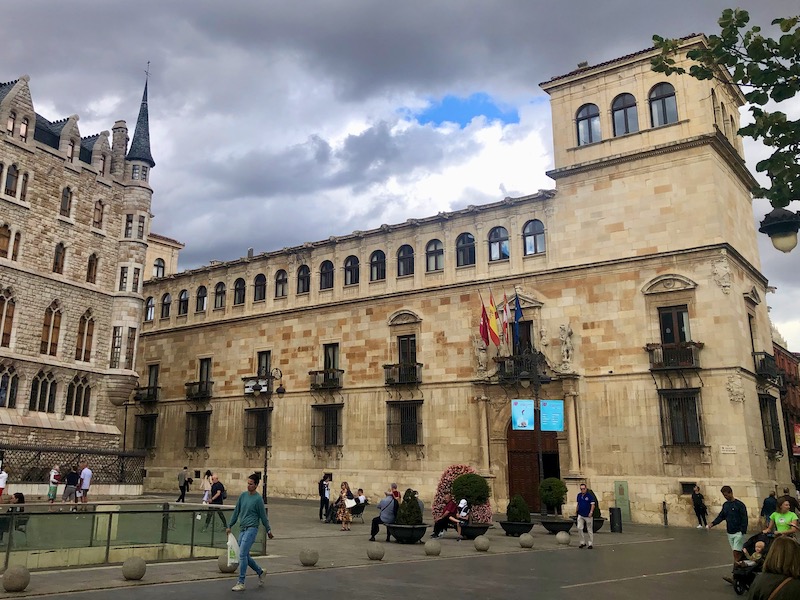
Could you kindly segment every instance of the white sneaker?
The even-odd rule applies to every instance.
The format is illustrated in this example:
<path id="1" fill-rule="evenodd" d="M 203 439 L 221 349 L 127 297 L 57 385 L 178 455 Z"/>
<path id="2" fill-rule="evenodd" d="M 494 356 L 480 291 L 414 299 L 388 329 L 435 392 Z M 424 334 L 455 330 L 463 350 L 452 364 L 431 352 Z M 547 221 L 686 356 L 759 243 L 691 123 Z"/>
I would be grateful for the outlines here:
<path id="1" fill-rule="evenodd" d="M 259 575 L 258 573 L 258 585 L 263 587 L 265 582 L 264 578 L 266 574 L 266 573 L 263 569 L 262 571 Z"/>
<path id="2" fill-rule="evenodd" d="M 696 525 L 696 528 L 701 529 L 703 529 L 703 526 L 702 525 L 698 525 L 697 527 Z"/>
<path id="3" fill-rule="evenodd" d="M 233 586 L 232 591 L 238 592 L 239 591 L 243 591 L 246 589 L 244 584 L 242 583 L 238 583 Z"/>

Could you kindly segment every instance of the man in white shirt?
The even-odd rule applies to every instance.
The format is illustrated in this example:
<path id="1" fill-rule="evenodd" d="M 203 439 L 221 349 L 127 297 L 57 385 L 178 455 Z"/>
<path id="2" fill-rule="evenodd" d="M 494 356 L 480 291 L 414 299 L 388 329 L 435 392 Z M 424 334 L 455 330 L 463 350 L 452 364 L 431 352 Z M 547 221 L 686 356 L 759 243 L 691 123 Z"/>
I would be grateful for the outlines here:
<path id="1" fill-rule="evenodd" d="M 5 492 L 7 484 L 8 475 L 4 468 L 0 466 L 0 499 Z"/>
<path id="2" fill-rule="evenodd" d="M 61 482 L 60 467 L 56 464 L 51 470 L 49 474 L 48 498 L 48 502 L 52 505 L 54 502 L 56 497 L 58 484 Z"/>
<path id="3" fill-rule="evenodd" d="M 359 488 L 358 491 L 358 497 L 357 497 L 360 504 L 365 504 L 366 502 L 366 497 L 362 488 Z"/>
<path id="4" fill-rule="evenodd" d="M 81 460 L 80 463 L 81 468 L 79 486 L 81 501 L 84 504 L 88 502 L 88 495 L 93 473 L 89 468 L 86 460 Z"/>

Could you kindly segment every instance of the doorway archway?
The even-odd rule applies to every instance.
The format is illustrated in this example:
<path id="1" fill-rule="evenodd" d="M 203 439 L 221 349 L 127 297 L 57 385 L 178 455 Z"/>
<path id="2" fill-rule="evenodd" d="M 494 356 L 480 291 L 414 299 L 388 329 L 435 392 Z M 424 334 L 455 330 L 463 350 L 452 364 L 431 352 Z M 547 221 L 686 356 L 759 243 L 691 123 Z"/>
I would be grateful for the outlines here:
<path id="1" fill-rule="evenodd" d="M 507 428 L 509 500 L 518 493 L 524 498 L 532 512 L 539 512 L 541 508 L 539 497 L 539 470 L 537 436 L 537 431 L 521 431 L 513 430 L 510 421 Z M 550 477 L 560 478 L 560 469 L 557 438 L 556 432 L 541 432 L 542 450 L 542 479 Z M 539 427 L 538 410 L 535 427 Z"/>

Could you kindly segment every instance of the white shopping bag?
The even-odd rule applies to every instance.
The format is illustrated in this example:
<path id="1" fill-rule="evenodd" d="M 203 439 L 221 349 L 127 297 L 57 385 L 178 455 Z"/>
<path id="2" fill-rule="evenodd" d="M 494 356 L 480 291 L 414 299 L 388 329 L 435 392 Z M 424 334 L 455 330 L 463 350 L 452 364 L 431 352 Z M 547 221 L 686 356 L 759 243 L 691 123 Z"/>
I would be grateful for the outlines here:
<path id="1" fill-rule="evenodd" d="M 230 533 L 227 540 L 227 563 L 230 567 L 230 565 L 239 564 L 239 546 L 237 541 L 234 535 Z"/>

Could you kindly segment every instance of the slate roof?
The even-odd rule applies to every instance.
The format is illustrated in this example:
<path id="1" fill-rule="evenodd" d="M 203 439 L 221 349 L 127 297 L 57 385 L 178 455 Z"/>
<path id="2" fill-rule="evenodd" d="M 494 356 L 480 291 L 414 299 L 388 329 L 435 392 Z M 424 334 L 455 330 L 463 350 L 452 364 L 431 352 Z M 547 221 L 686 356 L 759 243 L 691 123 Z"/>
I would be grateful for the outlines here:
<path id="1" fill-rule="evenodd" d="M 0 83 L 0 100 L 1 102 L 10 91 L 17 82 L 19 80 L 13 80 L 13 81 L 2 83 Z"/>
<path id="2" fill-rule="evenodd" d="M 150 150 L 148 100 L 147 101 L 148 85 L 146 81 L 142 101 L 132 141 L 126 159 L 129 160 L 138 160 L 148 163 L 151 168 L 155 166 Z"/>

